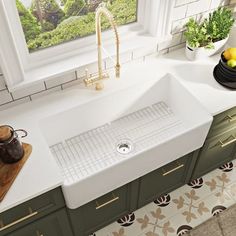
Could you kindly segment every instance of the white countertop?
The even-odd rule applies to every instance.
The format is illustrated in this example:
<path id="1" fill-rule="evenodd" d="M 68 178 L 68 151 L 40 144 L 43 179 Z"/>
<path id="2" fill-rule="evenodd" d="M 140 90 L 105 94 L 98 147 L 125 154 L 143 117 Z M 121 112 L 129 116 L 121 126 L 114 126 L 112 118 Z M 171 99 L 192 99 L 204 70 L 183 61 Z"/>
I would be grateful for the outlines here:
<path id="1" fill-rule="evenodd" d="M 134 62 L 123 66 L 122 71 L 121 80 L 112 79 L 105 82 L 105 89 L 100 92 L 90 89 L 84 88 L 83 84 L 64 91 L 52 94 L 32 102 L 25 104 L 0 112 L 0 124 L 8 124 L 16 128 L 22 128 L 27 130 L 30 134 L 23 141 L 31 143 L 33 147 L 33 151 L 30 157 L 17 177 L 11 188 L 0 205 L 0 213 L 23 202 L 33 198 L 56 187 L 61 185 L 63 181 L 58 167 L 38 126 L 38 122 L 44 118 L 71 108 L 77 106 L 82 103 L 92 100 L 137 83 L 149 79 L 149 75 L 155 73 L 158 79 L 168 73 L 173 74 L 177 79 L 181 80 L 184 85 L 206 108 L 213 116 L 232 107 L 236 106 L 236 92 L 223 87 L 214 80 L 212 72 L 214 67 L 218 62 L 219 55 L 205 60 L 193 62 L 187 61 L 184 54 L 184 50 L 181 49 L 160 57 L 151 56 L 144 62 Z M 135 77 L 130 74 L 138 69 L 142 72 L 143 76 Z"/>

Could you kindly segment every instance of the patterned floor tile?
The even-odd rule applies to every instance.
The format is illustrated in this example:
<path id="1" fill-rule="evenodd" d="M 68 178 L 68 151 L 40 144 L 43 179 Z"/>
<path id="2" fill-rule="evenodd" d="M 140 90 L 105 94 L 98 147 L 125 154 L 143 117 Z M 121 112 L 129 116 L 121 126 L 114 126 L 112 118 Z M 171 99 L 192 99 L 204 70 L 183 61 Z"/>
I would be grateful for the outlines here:
<path id="1" fill-rule="evenodd" d="M 172 199 L 180 195 L 182 193 L 178 191 L 174 191 L 176 192 L 172 192 L 169 194 L 164 195 L 158 198 L 153 202 L 145 206 L 146 211 L 147 211 L 149 215 L 151 211 L 161 208 L 162 214 L 166 217 L 164 218 L 169 218 L 174 215 L 177 214 L 178 210 L 175 206 L 174 201 L 173 203 Z"/>
<path id="2" fill-rule="evenodd" d="M 182 213 L 179 213 L 166 220 L 166 222 L 162 222 L 172 229 L 170 233 L 170 230 L 166 233 L 164 235 L 163 231 L 159 230 L 155 230 L 158 235 L 169 236 L 180 236 L 182 235 L 194 227 L 195 227 L 200 224 L 201 224 L 202 221 L 200 217 L 198 216 L 195 218 L 191 218 L 190 222 L 187 222 L 186 217 L 187 216 Z M 187 210 L 183 212 L 188 212 Z"/>
<path id="3" fill-rule="evenodd" d="M 93 236 L 180 236 L 208 219 L 213 215 L 217 214 L 235 203 L 236 203 L 236 160 L 226 164 L 202 177 L 195 180 L 170 193 L 158 198 L 153 202 L 138 210 L 128 215 L 123 217 L 117 221 L 92 235 Z"/>
<path id="4" fill-rule="evenodd" d="M 219 194 L 216 192 L 210 195 L 201 201 L 205 202 L 204 203 L 204 204 L 208 210 L 206 213 L 201 215 L 202 222 L 206 221 L 207 220 L 213 216 L 221 212 L 229 207 L 235 203 L 234 199 L 226 192 L 228 191 L 224 191 L 224 192 Z"/>
<path id="5" fill-rule="evenodd" d="M 236 160 L 233 161 L 225 164 L 223 166 L 219 168 L 222 172 L 226 173 L 228 177 L 230 180 L 230 182 L 235 182 L 236 180 Z"/>
<path id="6" fill-rule="evenodd" d="M 103 228 L 95 233 L 93 234 L 88 235 L 90 236 L 111 236 L 110 231 L 109 233 L 109 228 L 108 230 L 106 226 L 105 228 Z"/>
<path id="7" fill-rule="evenodd" d="M 149 217 L 144 207 L 132 213 L 130 213 L 130 214 L 123 217 L 122 218 L 106 227 L 107 232 L 109 232 L 111 236 L 137 236 L 141 234 L 147 229 L 151 226 L 150 225 L 145 223 Z"/>
<path id="8" fill-rule="evenodd" d="M 226 187 L 226 191 L 234 200 L 236 203 L 236 181 L 231 183 Z"/>

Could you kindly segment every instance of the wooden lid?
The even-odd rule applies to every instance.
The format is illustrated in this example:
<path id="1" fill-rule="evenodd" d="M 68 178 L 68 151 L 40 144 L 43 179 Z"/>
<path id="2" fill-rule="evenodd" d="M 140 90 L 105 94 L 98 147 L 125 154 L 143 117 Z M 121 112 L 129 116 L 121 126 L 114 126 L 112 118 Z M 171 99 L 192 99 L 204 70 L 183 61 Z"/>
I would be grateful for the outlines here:
<path id="1" fill-rule="evenodd" d="M 0 126 L 0 141 L 4 141 L 9 139 L 11 136 L 11 129 L 7 126 Z"/>

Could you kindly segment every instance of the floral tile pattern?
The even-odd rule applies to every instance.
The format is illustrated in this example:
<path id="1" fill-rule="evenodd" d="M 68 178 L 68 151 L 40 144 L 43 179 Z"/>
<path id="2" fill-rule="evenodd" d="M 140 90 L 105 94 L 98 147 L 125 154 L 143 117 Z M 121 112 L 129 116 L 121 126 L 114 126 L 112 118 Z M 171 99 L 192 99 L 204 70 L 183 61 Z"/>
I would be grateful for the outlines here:
<path id="1" fill-rule="evenodd" d="M 166 236 L 175 231 L 173 227 L 171 227 L 171 224 L 169 220 L 165 221 L 166 216 L 162 214 L 162 211 L 160 207 L 159 207 L 155 210 L 150 212 L 151 216 L 151 217 L 144 215 L 144 217 L 140 218 L 137 219 L 137 220 L 140 224 L 141 229 L 144 229 L 148 227 L 148 226 L 152 226 L 151 227 L 145 234 L 147 236 L 156 236 L 160 235 L 156 232 L 161 231 L 162 235 Z"/>
<path id="2" fill-rule="evenodd" d="M 196 193 L 194 189 L 193 189 L 188 192 L 185 192 L 184 194 L 185 198 L 182 196 L 181 196 L 177 199 L 173 199 L 173 201 L 176 205 L 177 209 L 180 210 L 182 209 L 182 214 L 185 218 L 186 222 L 189 223 L 194 219 L 196 219 L 200 216 L 207 212 L 209 212 L 209 209 L 206 207 L 204 202 L 202 201 L 197 201 L 201 199 L 200 198 Z"/>
<path id="3" fill-rule="evenodd" d="M 195 180 L 168 194 L 166 194 L 158 198 L 153 202 L 134 212 L 132 212 L 106 227 L 93 234 L 92 236 L 181 236 L 193 228 L 202 223 L 211 217 L 216 215 L 228 208 L 230 206 L 236 203 L 236 159 L 207 174 L 201 178 Z"/>

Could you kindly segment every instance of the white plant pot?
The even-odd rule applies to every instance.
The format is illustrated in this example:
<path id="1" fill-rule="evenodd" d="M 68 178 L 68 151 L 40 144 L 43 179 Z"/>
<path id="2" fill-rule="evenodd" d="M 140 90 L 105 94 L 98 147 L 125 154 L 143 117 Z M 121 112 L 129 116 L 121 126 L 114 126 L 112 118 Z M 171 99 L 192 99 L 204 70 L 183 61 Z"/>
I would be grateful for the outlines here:
<path id="1" fill-rule="evenodd" d="M 228 37 L 224 39 L 216 42 L 214 44 L 214 48 L 212 49 L 207 49 L 203 47 L 197 48 L 193 48 L 186 44 L 186 50 L 185 48 L 186 57 L 190 60 L 199 60 L 204 58 L 209 57 L 221 51 L 226 43 L 229 37 Z"/>

